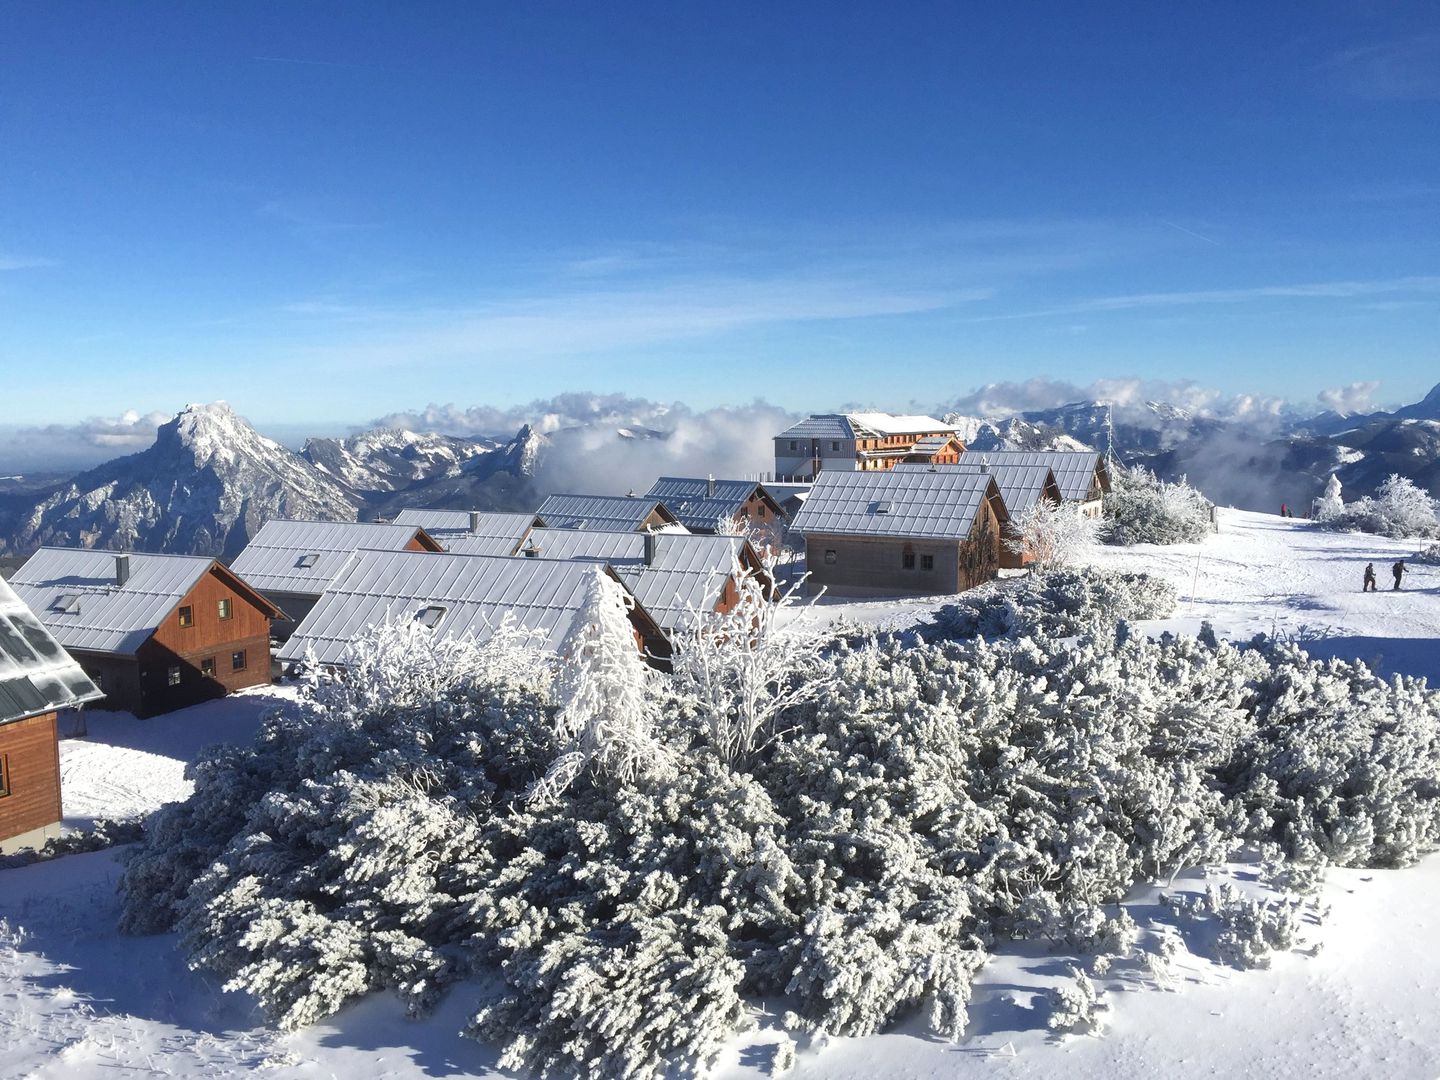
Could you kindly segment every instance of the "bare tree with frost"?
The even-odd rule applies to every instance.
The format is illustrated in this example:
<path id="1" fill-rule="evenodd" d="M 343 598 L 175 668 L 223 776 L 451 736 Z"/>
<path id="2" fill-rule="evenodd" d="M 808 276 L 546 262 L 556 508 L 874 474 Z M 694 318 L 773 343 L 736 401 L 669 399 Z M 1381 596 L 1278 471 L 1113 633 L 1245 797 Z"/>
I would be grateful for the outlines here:
<path id="1" fill-rule="evenodd" d="M 1012 518 L 1011 528 L 1014 535 L 1005 540 L 1007 548 L 1018 555 L 1031 555 L 1036 571 L 1045 571 L 1070 565 L 1078 561 L 1099 542 L 1104 529 L 1103 520 L 1085 515 L 1073 504 L 1056 504 L 1042 499 L 1035 502 L 1031 507 Z"/>

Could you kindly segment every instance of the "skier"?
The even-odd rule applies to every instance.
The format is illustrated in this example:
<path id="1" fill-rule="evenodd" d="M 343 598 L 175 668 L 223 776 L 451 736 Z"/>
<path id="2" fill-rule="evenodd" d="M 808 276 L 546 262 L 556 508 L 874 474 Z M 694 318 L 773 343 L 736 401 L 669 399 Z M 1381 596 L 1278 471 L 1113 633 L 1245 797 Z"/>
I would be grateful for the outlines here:
<path id="1" fill-rule="evenodd" d="M 1396 562 L 1392 567 L 1392 571 L 1394 578 L 1394 584 L 1392 592 L 1400 590 L 1402 577 L 1407 571 L 1403 560 Z"/>
<path id="2" fill-rule="evenodd" d="M 1280 516 L 1283 518 L 1288 516 L 1288 505 L 1282 502 L 1280 510 Z"/>
<path id="3" fill-rule="evenodd" d="M 1364 582 L 1362 591 L 1366 592 L 1377 591 L 1377 587 L 1376 574 L 1373 562 L 1366 565 L 1364 572 Z"/>

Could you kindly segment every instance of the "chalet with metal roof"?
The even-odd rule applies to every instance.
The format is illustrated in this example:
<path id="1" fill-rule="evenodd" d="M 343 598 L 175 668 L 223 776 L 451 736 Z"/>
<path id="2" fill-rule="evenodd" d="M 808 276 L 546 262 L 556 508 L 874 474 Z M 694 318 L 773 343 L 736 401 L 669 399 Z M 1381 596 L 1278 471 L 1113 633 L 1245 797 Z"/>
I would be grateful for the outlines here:
<path id="1" fill-rule="evenodd" d="M 62 814 L 58 742 L 58 713 L 101 698 L 103 693 L 7 583 L 0 578 L 0 855 L 38 846 L 60 834 Z"/>
<path id="2" fill-rule="evenodd" d="M 545 523 L 534 513 L 438 510 L 434 509 L 407 509 L 397 515 L 393 523 L 421 528 L 443 546 L 445 550 L 458 553 L 482 555 L 510 555 L 521 545 L 531 529 Z"/>
<path id="3" fill-rule="evenodd" d="M 258 589 L 283 612 L 271 630 L 277 639 L 284 641 L 308 612 L 329 584 L 347 565 L 352 555 L 360 549 L 383 550 L 442 551 L 442 544 L 417 525 L 397 523 L 308 521 L 277 519 L 267 522 L 233 561 L 230 569 Z"/>
<path id="4" fill-rule="evenodd" d="M 823 470 L 884 471 L 903 461 L 915 460 L 927 463 L 944 460 L 965 450 L 954 429 L 943 421 L 924 415 L 894 415 L 878 411 L 841 414 L 820 414 L 809 417 L 775 436 L 775 479 L 780 482 L 810 482 Z"/>
<path id="5" fill-rule="evenodd" d="M 270 682 L 270 621 L 280 610 L 232 570 L 211 558 L 46 547 L 37 551 L 12 578 L 13 589 L 105 694 L 105 706 L 145 717 L 178 709 L 243 688 Z"/>
<path id="6" fill-rule="evenodd" d="M 766 544 L 777 544 L 782 540 L 786 515 L 778 500 L 760 483 L 755 481 L 684 477 L 660 477 L 645 496 L 660 500 L 688 530 L 694 533 L 715 533 L 725 522 L 725 528 L 741 528 L 748 534 L 763 538 Z"/>
<path id="7" fill-rule="evenodd" d="M 988 464 L 993 467 L 1004 465 L 1049 466 L 1065 500 L 1079 504 L 1082 511 L 1090 516 L 1099 516 L 1102 512 L 1103 495 L 1111 489 L 1111 478 L 1103 455 L 1095 451 L 966 451 L 960 458 L 960 464 Z"/>
<path id="8" fill-rule="evenodd" d="M 947 469 L 964 470 L 979 474 L 988 474 L 995 480 L 1012 521 L 1043 500 L 1059 506 L 1064 499 L 1052 471 L 1047 465 L 1034 465 L 970 463 L 953 465 L 935 465 L 905 464 L 896 466 L 895 471 L 929 471 Z M 1019 569 L 1030 565 L 1034 558 L 1027 553 L 1017 552 L 1010 548 L 1008 541 L 1017 539 L 1017 533 L 1007 524 L 1002 540 L 1000 562 L 1002 568 Z"/>
<path id="9" fill-rule="evenodd" d="M 992 579 L 1000 567 L 1001 532 L 1010 516 L 994 477 L 981 472 L 938 467 L 931 469 L 890 469 L 883 472 L 821 472 L 791 527 L 805 536 L 809 588 L 844 596 L 873 596 L 956 593 Z"/>
<path id="10" fill-rule="evenodd" d="M 533 531 L 518 556 L 608 564 L 667 635 L 687 627 L 695 612 L 728 611 L 738 602 L 737 569 L 754 574 L 768 593 L 774 586 L 757 551 L 745 537 L 667 532 L 608 532 L 541 528 Z"/>
<path id="11" fill-rule="evenodd" d="M 660 500 L 650 497 L 567 494 L 556 494 L 548 497 L 541 505 L 538 514 L 545 526 L 552 528 L 597 530 L 602 531 L 637 531 L 662 528 L 683 529 L 675 515 Z"/>
<path id="12" fill-rule="evenodd" d="M 558 650 L 585 603 L 595 562 L 412 552 L 361 551 L 330 585 L 278 654 L 283 663 L 298 663 L 310 657 L 323 666 L 344 666 L 347 647 L 372 627 L 393 620 L 415 620 L 442 636 L 470 635 L 481 642 L 489 639 L 509 615 L 517 628 L 530 632 L 536 649 L 552 653 Z M 670 644 L 654 619 L 637 602 L 630 613 L 638 645 L 660 665 L 670 656 Z"/>

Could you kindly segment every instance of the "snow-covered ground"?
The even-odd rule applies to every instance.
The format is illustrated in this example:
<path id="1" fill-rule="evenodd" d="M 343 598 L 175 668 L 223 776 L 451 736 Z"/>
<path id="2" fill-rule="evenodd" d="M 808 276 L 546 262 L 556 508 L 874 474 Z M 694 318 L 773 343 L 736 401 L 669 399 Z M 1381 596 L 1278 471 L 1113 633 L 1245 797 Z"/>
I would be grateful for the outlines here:
<path id="1" fill-rule="evenodd" d="M 1440 993 L 1439 855 L 1403 871 L 1332 871 L 1321 896 L 1331 914 L 1307 932 L 1319 955 L 1279 955 L 1270 971 L 1234 972 L 1184 952 L 1168 975 L 1120 966 L 1099 983 L 1109 991 L 1110 1026 L 1103 1038 L 1050 1039 L 1039 994 L 1065 980 L 1067 957 L 1037 948 L 1007 950 L 993 959 L 978 982 L 967 1039 L 955 1046 L 912 1030 L 806 1048 L 793 1075 L 821 1080 L 884 1076 L 1149 1077 L 1433 1077 L 1440 1074 L 1440 1031 L 1431 1020 Z M 379 994 L 302 1033 L 283 1037 L 267 1030 L 245 997 L 227 994 L 186 968 L 173 936 L 127 939 L 115 933 L 117 867 L 112 853 L 99 851 L 0 873 L 0 1077 L 230 1076 L 258 1069 L 275 1078 L 496 1076 L 493 1051 L 458 1036 L 479 988 L 457 987 L 431 1019 L 407 1022 L 397 1002 Z M 1292 633 L 1317 653 L 1376 659 L 1383 670 L 1440 676 L 1440 568 L 1414 565 L 1401 594 L 1389 593 L 1389 564 L 1414 552 L 1415 544 L 1311 530 L 1302 522 L 1233 511 L 1222 514 L 1220 533 L 1197 546 L 1102 550 L 1098 561 L 1166 575 L 1183 596 L 1177 617 L 1146 628 L 1192 631 L 1207 619 L 1228 637 L 1247 638 L 1258 632 Z M 210 742 L 249 738 L 263 710 L 292 691 L 265 688 L 143 722 L 121 714 L 89 713 L 86 737 L 62 742 L 66 821 L 135 815 L 190 791 L 185 766 Z M 928 617 L 936 601 L 824 602 L 802 617 L 903 625 Z M 772 1040 L 760 1002 L 762 1029 L 728 1049 L 717 1075 L 728 1078 L 763 1076 Z M 1165 927 L 1171 919 L 1144 890 L 1129 905 L 1141 927 Z M 1374 560 L 1385 592 L 1361 594 L 1361 570 Z M 1205 882 L 1190 877 L 1176 886 L 1201 890 Z"/>

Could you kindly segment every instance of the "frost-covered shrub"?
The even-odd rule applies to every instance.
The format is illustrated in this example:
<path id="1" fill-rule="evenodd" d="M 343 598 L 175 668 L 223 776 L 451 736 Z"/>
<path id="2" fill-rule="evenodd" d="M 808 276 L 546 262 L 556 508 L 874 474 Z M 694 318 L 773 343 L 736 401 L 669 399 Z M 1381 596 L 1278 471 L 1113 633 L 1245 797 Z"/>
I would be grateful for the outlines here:
<path id="1" fill-rule="evenodd" d="M 1301 901 L 1288 899 L 1264 900 L 1245 896 L 1233 884 L 1225 883 L 1218 886 L 1212 884 L 1195 908 L 1196 913 L 1215 919 L 1221 929 L 1215 940 L 1216 958 L 1222 962 L 1241 969 L 1269 967 L 1271 953 L 1292 949 L 1298 942 L 1301 923 Z"/>
<path id="2" fill-rule="evenodd" d="M 1440 537 L 1440 518 L 1437 514 L 1437 502 L 1408 478 L 1393 473 L 1380 487 L 1374 497 L 1366 496 L 1338 508 L 1330 507 L 1319 522 L 1324 527 L 1337 530 L 1366 532 L 1399 539 Z"/>
<path id="3" fill-rule="evenodd" d="M 984 584 L 961 595 L 954 603 L 941 606 L 929 635 L 936 638 L 964 640 L 979 637 L 989 640 L 1012 639 L 1030 636 L 1070 637 L 1096 626 L 1113 626 L 1116 622 L 1160 618 L 1173 614 L 1177 598 L 1174 587 L 1159 577 L 1139 572 L 1126 572 L 1078 566 Z"/>
<path id="4" fill-rule="evenodd" d="M 1053 503 L 1040 498 L 1028 509 L 1011 517 L 1008 531 L 1011 535 L 1005 541 L 1006 547 L 1014 553 L 1029 556 L 1035 569 L 1043 571 L 1071 565 L 1080 559 L 1097 544 L 1106 529 L 1103 520 L 1084 513 L 1073 503 Z"/>
<path id="5" fill-rule="evenodd" d="M 1440 565 L 1440 544 L 1431 544 L 1413 556 L 1411 561 L 1429 565 Z"/>
<path id="6" fill-rule="evenodd" d="M 1209 534 L 1212 507 L 1208 500 L 1183 478 L 1175 482 L 1162 481 L 1144 467 L 1115 471 L 1112 491 L 1104 496 L 1103 505 L 1107 528 L 1105 538 L 1108 543 L 1125 546 L 1145 543 L 1166 545 L 1201 541 Z"/>
<path id="7" fill-rule="evenodd" d="M 1323 524 L 1329 524 L 1344 511 L 1344 506 L 1341 483 L 1336 475 L 1332 473 L 1321 496 L 1316 501 L 1314 511 L 1314 519 Z"/>
<path id="8" fill-rule="evenodd" d="M 1112 956 L 1133 951 L 1140 930 L 1114 906 L 1136 885 L 1258 848 L 1271 878 L 1285 861 L 1380 866 L 1410 862 L 1440 842 L 1440 697 L 1417 680 L 1380 680 L 1359 664 L 1315 663 L 1292 645 L 1129 635 L 1111 628 L 1063 645 L 1044 639 L 926 643 L 864 634 L 811 651 L 821 679 L 812 694 L 791 700 L 741 756 L 711 711 L 737 702 L 701 702 L 684 680 L 654 678 L 654 739 L 670 765 L 628 776 L 587 767 L 546 800 L 524 797 L 568 746 L 551 681 L 540 667 L 456 654 L 460 666 L 445 674 L 420 636 L 391 644 L 391 662 L 417 664 L 421 675 L 385 674 L 398 688 L 428 686 L 429 702 L 318 680 L 300 705 L 269 720 L 256 746 L 207 758 L 191 800 L 156 814 L 123 879 L 125 925 L 138 931 L 178 927 L 194 963 L 253 993 L 276 1022 L 307 1023 L 374 989 L 391 988 L 421 1012 L 461 974 L 497 972 L 494 992 L 475 1005 L 470 1033 L 500 1046 L 504 1066 L 549 1076 L 644 1077 L 702 1071 L 747 1019 L 746 999 L 786 999 L 791 1030 L 863 1036 L 917 1013 L 946 1038 L 964 1032 L 973 978 L 997 938 L 1045 938 Z M 1294 940 L 1294 912 L 1218 896 L 1207 917 L 1230 962 L 1249 962 Z M 1057 1030 L 1092 1029 L 1099 1016 L 1093 984 L 1076 979 L 1051 1002 Z M 706 685 L 722 697 L 742 692 L 720 680 Z"/>
<path id="9" fill-rule="evenodd" d="M 1062 1033 L 1099 1034 L 1104 1025 L 1104 1014 L 1108 1008 L 1091 979 L 1079 968 L 1071 966 L 1069 983 L 1047 990 L 1046 999 L 1050 1012 L 1046 1023 L 1050 1029 Z"/>

